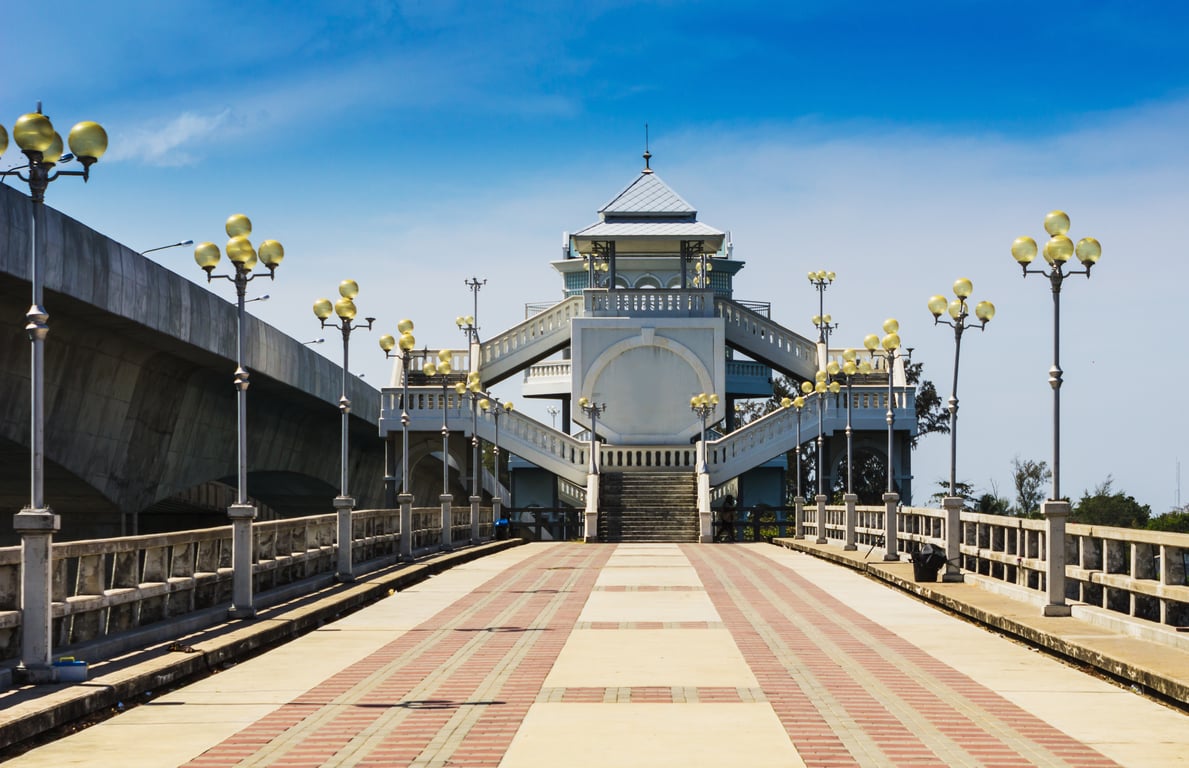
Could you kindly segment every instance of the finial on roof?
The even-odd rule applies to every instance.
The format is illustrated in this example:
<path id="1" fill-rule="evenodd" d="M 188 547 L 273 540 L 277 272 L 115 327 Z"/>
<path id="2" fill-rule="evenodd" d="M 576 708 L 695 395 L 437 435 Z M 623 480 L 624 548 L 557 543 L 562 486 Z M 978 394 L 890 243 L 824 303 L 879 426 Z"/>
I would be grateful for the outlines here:
<path id="1" fill-rule="evenodd" d="M 646 148 L 643 157 L 645 161 L 645 167 L 641 173 L 648 174 L 654 173 L 650 167 L 650 159 L 652 155 L 649 150 L 649 146 L 648 123 L 645 124 L 646 134 Z"/>

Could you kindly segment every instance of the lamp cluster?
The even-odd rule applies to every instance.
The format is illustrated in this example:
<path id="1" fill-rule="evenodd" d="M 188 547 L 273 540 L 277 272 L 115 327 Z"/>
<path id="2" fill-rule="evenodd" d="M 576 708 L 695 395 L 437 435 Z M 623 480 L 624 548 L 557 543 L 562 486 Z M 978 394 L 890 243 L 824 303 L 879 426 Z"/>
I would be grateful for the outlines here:
<path id="1" fill-rule="evenodd" d="M 1080 239 L 1075 246 L 1067 235 L 1070 225 L 1070 219 L 1064 211 L 1052 211 L 1044 218 L 1044 227 L 1050 238 L 1043 248 L 1043 257 L 1055 273 L 1061 273 L 1064 266 L 1074 254 L 1086 269 L 1080 272 L 1070 272 L 1066 274 L 1085 274 L 1088 278 L 1091 269 L 1101 257 L 1101 245 L 1095 238 L 1087 237 Z M 1021 266 L 1025 274 L 1032 272 L 1028 267 L 1036 257 L 1038 250 L 1037 242 L 1032 237 L 1024 236 L 1014 239 L 1011 248 L 1012 256 Z"/>
<path id="2" fill-rule="evenodd" d="M 36 112 L 22 115 L 15 123 L 12 132 L 12 138 L 29 161 L 30 178 L 21 177 L 32 184 L 39 171 L 46 173 L 55 165 L 77 159 L 83 166 L 82 172 L 59 172 L 64 175 L 81 175 L 85 181 L 89 179 L 89 168 L 105 153 L 108 143 L 107 134 L 100 124 L 92 121 L 78 122 L 69 132 L 67 142 L 72 154 L 64 154 L 64 144 L 61 136 L 55 129 L 50 119 L 41 113 L 40 103 Z M 8 131 L 0 124 L 0 155 L 7 149 L 9 140 Z M 47 183 L 53 178 L 42 178 Z"/>
<path id="3" fill-rule="evenodd" d="M 232 214 L 225 223 L 225 230 L 229 238 L 225 247 L 226 255 L 234 266 L 237 276 L 250 276 L 260 261 L 268 270 L 269 279 L 275 279 L 275 271 L 284 259 L 284 249 L 278 241 L 269 239 L 262 242 L 258 250 L 251 244 L 252 223 L 245 214 Z M 195 249 L 194 255 L 196 263 L 207 273 L 208 283 L 214 277 L 213 272 L 221 260 L 221 251 L 213 242 L 201 242 Z"/>
<path id="4" fill-rule="evenodd" d="M 948 301 L 943 295 L 933 295 L 928 301 L 928 307 L 934 318 L 936 323 L 950 324 L 962 323 L 969 313 L 967 301 L 973 290 L 972 282 L 966 278 L 960 278 L 953 283 L 953 291 L 956 298 Z M 975 305 L 975 316 L 981 323 L 980 327 L 984 327 L 994 316 L 996 307 L 990 302 L 984 300 Z M 941 315 L 947 312 L 954 322 L 941 320 Z"/>

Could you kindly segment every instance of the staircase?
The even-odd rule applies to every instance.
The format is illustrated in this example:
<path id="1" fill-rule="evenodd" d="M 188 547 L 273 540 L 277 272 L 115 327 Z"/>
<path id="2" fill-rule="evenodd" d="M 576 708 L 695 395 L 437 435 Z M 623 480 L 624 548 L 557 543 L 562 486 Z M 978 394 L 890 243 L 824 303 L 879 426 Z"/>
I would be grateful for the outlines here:
<path id="1" fill-rule="evenodd" d="M 697 491 L 695 474 L 688 472 L 637 472 L 615 473 L 606 472 L 601 475 L 598 526 L 599 540 L 605 542 L 697 542 L 699 538 L 699 522 L 696 506 Z"/>

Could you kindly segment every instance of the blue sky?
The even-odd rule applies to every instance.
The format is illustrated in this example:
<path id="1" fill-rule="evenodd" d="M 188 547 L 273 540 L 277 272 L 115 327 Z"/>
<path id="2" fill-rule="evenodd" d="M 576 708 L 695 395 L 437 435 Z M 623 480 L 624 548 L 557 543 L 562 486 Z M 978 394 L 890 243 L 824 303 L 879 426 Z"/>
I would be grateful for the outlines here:
<path id="1" fill-rule="evenodd" d="M 452 318 L 470 311 L 465 277 L 484 277 L 479 322 L 489 334 L 518 321 L 525 303 L 559 299 L 561 284 L 546 262 L 558 255 L 562 231 L 579 229 L 640 170 L 647 122 L 655 170 L 714 226 L 729 230 L 746 268 L 735 283 L 739 297 L 773 302 L 773 318 L 808 335 L 817 300 L 804 272 L 825 267 L 839 273 L 826 298 L 840 345 L 856 345 L 891 315 L 945 397 L 951 388 L 953 333 L 933 325 L 925 301 L 964 275 L 1000 312 L 986 332 L 963 339 L 958 477 L 1010 497 L 1011 458 L 1051 459 L 1051 300 L 1044 280 L 1021 277 L 1007 249 L 1018 234 L 1043 239 L 1042 219 L 1054 207 L 1070 212 L 1073 237 L 1096 236 L 1105 250 L 1092 280 L 1070 279 L 1062 295 L 1063 438 L 1062 491 L 1075 499 L 1107 477 L 1159 513 L 1174 505 L 1186 418 L 1178 382 L 1188 379 L 1179 291 L 1188 276 L 1180 224 L 1189 208 L 1189 53 L 1189 6 L 1164 2 L 848 2 L 320 3 L 140 2 L 114 0 L 97 11 L 92 3 L 57 3 L 52 22 L 5 10 L 0 117 L 8 127 L 40 99 L 61 130 L 84 118 L 106 125 L 112 146 L 86 186 L 69 179 L 50 188 L 48 203 L 139 251 L 183 239 L 223 241 L 222 221 L 234 211 L 252 216 L 256 237 L 282 240 L 287 260 L 252 312 L 297 338 L 325 337 L 308 307 L 348 276 L 360 282 L 359 308 L 390 333 L 401 316 L 415 319 L 418 339 L 432 346 L 461 346 Z M 918 494 L 948 475 L 948 442 L 927 438 L 913 460 Z M 390 373 L 371 337 L 353 341 L 352 367 L 380 385 Z M 152 255 L 191 280 L 203 280 L 187 248 Z M 337 361 L 342 350 L 329 342 L 318 349 Z M 10 148 L 0 165 L 19 162 Z"/>

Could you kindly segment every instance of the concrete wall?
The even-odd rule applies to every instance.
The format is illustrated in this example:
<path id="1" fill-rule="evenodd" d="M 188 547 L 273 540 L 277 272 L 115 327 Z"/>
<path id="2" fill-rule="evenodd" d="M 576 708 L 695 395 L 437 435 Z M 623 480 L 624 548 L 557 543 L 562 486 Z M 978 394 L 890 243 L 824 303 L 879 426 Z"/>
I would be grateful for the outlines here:
<path id="1" fill-rule="evenodd" d="M 45 364 L 47 503 L 63 516 L 63 535 L 80 525 L 79 517 L 138 511 L 207 480 L 236 480 L 235 318 L 234 287 L 222 279 L 209 287 L 195 284 L 50 208 L 46 210 L 47 248 L 44 304 L 50 315 Z M 271 326 L 247 316 L 245 365 L 252 375 L 248 398 L 249 494 L 287 514 L 298 501 L 284 478 L 309 478 L 301 487 L 324 488 L 326 509 L 338 490 L 341 368 Z M 21 192 L 0 185 L 0 503 L 14 512 L 28 500 L 30 344 L 23 328 L 29 303 L 30 202 Z M 351 491 L 361 506 L 379 506 L 383 494 L 383 445 L 376 432 L 380 392 L 352 376 L 347 392 L 352 402 Z"/>

